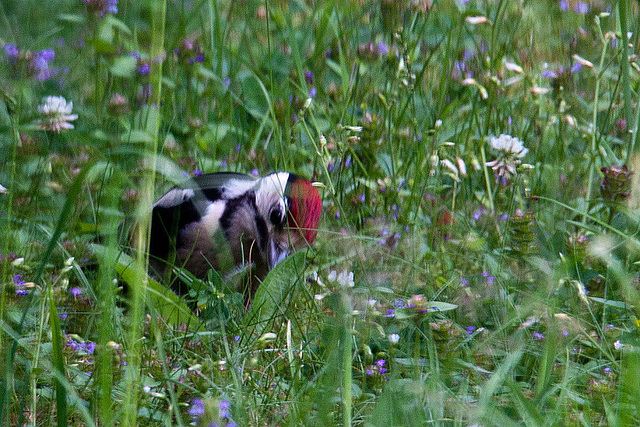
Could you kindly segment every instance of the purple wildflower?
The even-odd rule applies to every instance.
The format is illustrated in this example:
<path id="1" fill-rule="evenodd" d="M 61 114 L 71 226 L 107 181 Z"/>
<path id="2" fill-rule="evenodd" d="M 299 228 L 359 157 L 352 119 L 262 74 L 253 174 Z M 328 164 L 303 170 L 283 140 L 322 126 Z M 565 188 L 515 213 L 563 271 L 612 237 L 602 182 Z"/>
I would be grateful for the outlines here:
<path id="1" fill-rule="evenodd" d="M 534 332 L 533 336 L 534 336 L 535 339 L 542 340 L 544 339 L 544 335 L 538 332 Z"/>
<path id="2" fill-rule="evenodd" d="M 570 333 L 568 332 L 570 331 L 564 330 L 562 331 L 562 335 L 566 337 L 567 335 L 568 337 Z"/>
<path id="3" fill-rule="evenodd" d="M 141 64 L 137 66 L 136 71 L 139 75 L 144 76 L 145 76 L 149 75 L 150 71 L 150 65 L 147 63 L 141 63 Z"/>
<path id="4" fill-rule="evenodd" d="M 30 56 L 28 67 L 30 71 L 30 74 L 34 76 L 38 81 L 43 81 L 47 80 L 55 75 L 55 71 L 49 68 L 49 63 L 53 60 L 55 56 L 55 52 L 51 49 L 45 49 L 34 54 Z"/>
<path id="5" fill-rule="evenodd" d="M 312 86 L 310 90 L 309 91 L 309 97 L 311 98 L 315 98 L 317 95 L 317 90 L 315 86 L 313 88 Z"/>
<path id="6" fill-rule="evenodd" d="M 72 287 L 74 288 L 69 289 L 69 293 L 75 298 L 76 298 L 82 294 L 82 290 L 81 289 L 77 287 Z"/>
<path id="7" fill-rule="evenodd" d="M 80 0 L 84 3 L 88 5 L 89 10 L 100 15 L 102 17 L 109 13 L 112 14 L 116 14 L 118 11 L 118 6 L 117 8 L 118 0 Z"/>
<path id="8" fill-rule="evenodd" d="M 546 69 L 548 70 L 543 70 L 541 74 L 542 77 L 547 78 L 553 79 L 557 78 L 557 74 L 552 70 Z"/>
<path id="9" fill-rule="evenodd" d="M 607 374 L 611 372 L 611 368 L 607 366 L 607 368 L 606 366 L 603 370 L 605 374 Z"/>
<path id="10" fill-rule="evenodd" d="M 466 328 L 466 333 L 470 335 L 471 335 L 476 331 L 476 327 L 472 325 L 471 325 Z"/>
<path id="11" fill-rule="evenodd" d="M 378 46 L 378 54 L 382 56 L 386 56 L 388 54 L 389 50 L 387 45 L 383 42 L 379 42 L 377 48 Z"/>
<path id="12" fill-rule="evenodd" d="M 37 52 L 37 56 L 47 62 L 51 61 L 55 58 L 55 54 L 54 50 L 50 49 L 47 49 Z"/>
<path id="13" fill-rule="evenodd" d="M 567 11 L 569 8 L 569 4 L 568 0 L 560 0 L 559 3 L 559 7 L 561 11 Z"/>
<path id="14" fill-rule="evenodd" d="M 90 342 L 86 344 L 84 350 L 85 348 L 86 353 L 90 355 L 94 354 L 96 346 L 96 343 L 94 342 Z"/>
<path id="15" fill-rule="evenodd" d="M 194 60 L 197 63 L 202 63 L 206 60 L 205 59 L 204 53 L 200 52 L 195 55 Z"/>
<path id="16" fill-rule="evenodd" d="M 308 83 L 306 84 L 312 85 L 314 81 L 314 76 L 313 72 L 309 71 L 307 71 L 304 73 L 305 81 Z"/>
<path id="17" fill-rule="evenodd" d="M 191 402 L 191 406 L 188 411 L 189 415 L 190 415 L 197 419 L 203 415 L 204 415 L 205 411 L 204 401 L 202 399 L 198 398 L 194 398 Z"/>
<path id="18" fill-rule="evenodd" d="M 19 50 L 16 45 L 10 44 L 5 44 L 3 47 L 5 54 L 9 60 L 13 62 L 18 56 L 19 54 Z"/>
<path id="19" fill-rule="evenodd" d="M 570 69 L 571 74 L 572 73 L 576 73 L 579 72 L 582 68 L 582 64 L 581 64 L 577 62 L 575 63 L 574 63 Z"/>
<path id="20" fill-rule="evenodd" d="M 386 362 L 386 360 L 384 359 L 380 359 L 376 361 L 376 365 L 381 368 L 385 366 Z"/>
<path id="21" fill-rule="evenodd" d="M 483 208 L 479 208 L 473 215 L 473 219 L 476 221 L 478 221 L 481 217 L 483 213 Z"/>
<path id="22" fill-rule="evenodd" d="M 220 400 L 219 405 L 219 417 L 222 418 L 229 418 L 231 417 L 231 413 L 229 409 L 231 405 L 229 401 L 225 400 Z"/>
<path id="23" fill-rule="evenodd" d="M 151 97 L 152 89 L 151 85 L 149 84 L 146 84 L 142 85 L 140 90 L 138 93 L 138 99 L 140 103 L 145 104 L 146 104 Z"/>
<path id="24" fill-rule="evenodd" d="M 586 2 L 580 1 L 574 5 L 574 12 L 578 14 L 584 15 L 588 13 L 589 11 L 589 6 Z"/>
<path id="25" fill-rule="evenodd" d="M 373 374 L 375 373 L 373 369 L 369 368 L 368 367 L 365 371 L 365 374 L 369 376 L 375 375 Z"/>

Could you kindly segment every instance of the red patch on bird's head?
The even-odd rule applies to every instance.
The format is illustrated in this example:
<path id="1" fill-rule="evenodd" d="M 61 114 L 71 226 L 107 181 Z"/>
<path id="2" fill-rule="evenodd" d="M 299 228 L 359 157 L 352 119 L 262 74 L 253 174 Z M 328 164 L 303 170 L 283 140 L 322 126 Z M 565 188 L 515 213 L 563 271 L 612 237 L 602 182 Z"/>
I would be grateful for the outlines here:
<path id="1" fill-rule="evenodd" d="M 307 243 L 312 243 L 316 236 L 318 224 L 320 218 L 322 201 L 318 191 L 314 188 L 310 182 L 292 174 L 289 178 L 288 192 L 287 196 L 289 200 L 289 213 L 288 224 L 290 228 L 299 228 Z"/>

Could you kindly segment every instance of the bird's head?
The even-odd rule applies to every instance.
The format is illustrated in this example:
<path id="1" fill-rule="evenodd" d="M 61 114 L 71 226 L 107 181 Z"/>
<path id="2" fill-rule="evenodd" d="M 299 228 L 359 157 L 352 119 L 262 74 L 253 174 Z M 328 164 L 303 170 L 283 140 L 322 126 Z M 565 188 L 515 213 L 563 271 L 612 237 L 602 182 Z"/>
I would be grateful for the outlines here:
<path id="1" fill-rule="evenodd" d="M 316 237 L 322 202 L 318 192 L 309 181 L 294 174 L 279 172 L 262 178 L 256 191 L 256 205 L 258 212 L 262 214 L 268 231 L 267 254 L 269 268 L 272 268 L 292 252 L 311 244 Z"/>

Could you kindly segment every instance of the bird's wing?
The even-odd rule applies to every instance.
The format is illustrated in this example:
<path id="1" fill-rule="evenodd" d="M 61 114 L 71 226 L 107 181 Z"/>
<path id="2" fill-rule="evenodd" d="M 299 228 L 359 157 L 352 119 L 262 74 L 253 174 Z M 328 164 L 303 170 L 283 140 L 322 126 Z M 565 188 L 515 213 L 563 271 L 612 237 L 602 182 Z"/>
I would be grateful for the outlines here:
<path id="1" fill-rule="evenodd" d="M 216 172 L 193 177 L 193 178 L 186 181 L 181 187 L 184 188 L 193 188 L 197 187 L 203 189 L 222 188 L 238 182 L 243 183 L 255 183 L 258 178 L 249 175 L 233 172 Z"/>
<path id="2" fill-rule="evenodd" d="M 187 187 L 182 188 L 192 188 L 197 191 L 200 190 L 207 200 L 214 201 L 222 199 L 227 200 L 235 198 L 247 192 L 256 186 L 258 179 L 252 176 L 239 173 L 229 172 L 219 172 L 217 173 L 205 174 L 194 178 L 188 181 Z"/>
<path id="3" fill-rule="evenodd" d="M 178 206 L 190 200 L 205 202 L 220 200 L 222 199 L 227 200 L 232 199 L 244 193 L 254 187 L 259 179 L 252 176 L 233 172 L 218 172 L 197 176 L 189 179 L 165 193 L 161 198 L 156 201 L 153 208 L 158 207 L 168 208 Z"/>

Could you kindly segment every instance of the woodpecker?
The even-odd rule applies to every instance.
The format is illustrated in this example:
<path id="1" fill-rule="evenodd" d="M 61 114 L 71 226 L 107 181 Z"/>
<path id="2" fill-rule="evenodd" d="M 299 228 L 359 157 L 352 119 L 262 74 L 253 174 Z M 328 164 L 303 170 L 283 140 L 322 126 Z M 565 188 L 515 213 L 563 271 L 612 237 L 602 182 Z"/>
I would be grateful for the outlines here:
<path id="1" fill-rule="evenodd" d="M 274 173 L 261 178 L 230 172 L 219 172 L 195 177 L 181 186 L 172 189 L 157 200 L 153 207 L 150 237 L 150 269 L 153 274 L 161 276 L 173 265 L 185 268 L 199 278 L 205 278 L 209 269 L 213 268 L 224 274 L 244 265 L 253 265 L 252 277 L 264 278 L 268 271 L 294 251 L 309 245 L 314 241 L 321 212 L 321 196 L 309 181 L 297 175 L 285 172 Z M 174 289 L 180 294 L 185 294 L 187 290 L 174 284 Z M 251 294 L 255 292 L 255 282 L 251 287 Z"/>

